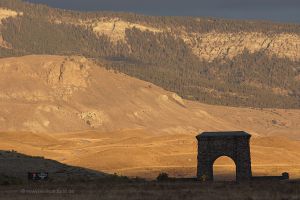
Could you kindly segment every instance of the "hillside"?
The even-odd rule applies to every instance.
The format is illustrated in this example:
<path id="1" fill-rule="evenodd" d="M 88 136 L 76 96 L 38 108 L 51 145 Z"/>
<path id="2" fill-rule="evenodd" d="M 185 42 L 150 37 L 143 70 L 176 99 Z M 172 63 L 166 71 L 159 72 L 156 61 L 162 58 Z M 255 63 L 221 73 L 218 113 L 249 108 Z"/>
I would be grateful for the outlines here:
<path id="1" fill-rule="evenodd" d="M 279 135 L 279 131 L 286 136 L 292 138 L 297 137 L 297 130 L 300 125 L 297 123 L 300 111 L 294 110 L 239 108 L 216 106 L 211 106 L 190 101 L 184 100 L 175 93 L 169 92 L 148 82 L 145 82 L 105 68 L 105 63 L 99 64 L 82 57 L 76 56 L 33 56 L 0 59 L 0 97 L 1 101 L 0 108 L 0 131 L 51 132 L 70 132 L 86 130 L 98 130 L 106 132 L 128 129 L 145 129 L 152 132 L 159 131 L 165 131 L 171 133 L 184 131 L 195 132 L 204 130 L 245 129 L 257 134 Z M 240 119 L 247 123 L 240 123 Z M 167 129 L 173 127 L 171 131 Z"/>
<path id="2" fill-rule="evenodd" d="M 42 157 L 38 157 L 25 155 L 14 151 L 0 151 L 0 158 L 1 162 L 0 169 L 1 170 L 0 177 L 0 185 L 19 184 L 28 182 L 28 172 L 47 172 L 49 176 L 49 180 L 52 182 L 58 182 L 86 180 L 91 180 L 108 178 L 110 176 L 107 174 L 91 170 L 78 167 L 69 166 L 58 162 L 53 160 L 46 159 Z"/>
<path id="3" fill-rule="evenodd" d="M 79 55 L 94 59 L 100 63 L 105 63 L 106 68 L 113 69 L 152 83 L 165 89 L 176 93 L 185 99 L 194 100 L 209 104 L 250 107 L 287 108 L 300 108 L 300 102 L 300 48 L 300 26 L 292 24 L 278 24 L 270 22 L 226 20 L 220 19 L 188 17 L 159 17 L 145 16 L 128 13 L 96 12 L 79 12 L 56 9 L 41 5 L 26 3 L 20 0 L 1 0 L 0 5 L 0 57 L 6 57 L 36 54 L 65 55 Z"/>
<path id="4" fill-rule="evenodd" d="M 67 164 L 112 173 L 116 172 L 120 174 L 153 178 L 161 171 L 166 171 L 172 175 L 179 177 L 184 176 L 194 176 L 196 171 L 196 152 L 197 148 L 195 137 L 200 131 L 219 130 L 246 130 L 254 136 L 251 140 L 253 170 L 255 174 L 270 174 L 277 175 L 284 171 L 289 171 L 293 178 L 300 177 L 299 130 L 300 111 L 289 109 L 272 109 L 240 108 L 209 105 L 182 99 L 176 94 L 165 90 L 152 84 L 105 68 L 106 63 L 95 62 L 79 56 L 30 56 L 0 59 L 0 150 L 15 150 L 28 155 L 43 156 Z M 220 167 L 226 172 L 229 166 L 226 162 Z"/>

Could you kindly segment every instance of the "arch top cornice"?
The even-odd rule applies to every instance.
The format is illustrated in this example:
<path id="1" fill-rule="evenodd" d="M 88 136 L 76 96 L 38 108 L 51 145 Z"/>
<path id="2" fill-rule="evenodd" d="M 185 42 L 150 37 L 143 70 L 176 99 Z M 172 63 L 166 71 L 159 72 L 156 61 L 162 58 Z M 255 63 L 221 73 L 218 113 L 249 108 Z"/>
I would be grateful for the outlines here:
<path id="1" fill-rule="evenodd" d="M 203 132 L 195 137 L 198 139 L 198 140 L 208 138 L 222 138 L 220 137 L 224 138 L 228 137 L 233 138 L 246 137 L 250 138 L 251 136 L 250 134 L 244 131 L 223 131 L 221 132 Z"/>

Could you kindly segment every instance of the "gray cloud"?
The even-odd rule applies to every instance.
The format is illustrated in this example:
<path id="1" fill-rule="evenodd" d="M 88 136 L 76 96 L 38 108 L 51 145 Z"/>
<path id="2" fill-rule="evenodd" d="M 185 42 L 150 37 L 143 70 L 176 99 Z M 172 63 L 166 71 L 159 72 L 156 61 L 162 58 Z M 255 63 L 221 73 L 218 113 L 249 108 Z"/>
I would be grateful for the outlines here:
<path id="1" fill-rule="evenodd" d="M 270 20 L 282 22 L 289 22 L 300 23 L 300 0 L 150 0 L 75 0 L 26 0 L 31 2 L 47 4 L 51 6 L 67 9 L 96 11 L 97 10 L 122 11 L 135 12 L 150 15 L 197 16 L 205 16 L 240 19 L 257 19 Z"/>

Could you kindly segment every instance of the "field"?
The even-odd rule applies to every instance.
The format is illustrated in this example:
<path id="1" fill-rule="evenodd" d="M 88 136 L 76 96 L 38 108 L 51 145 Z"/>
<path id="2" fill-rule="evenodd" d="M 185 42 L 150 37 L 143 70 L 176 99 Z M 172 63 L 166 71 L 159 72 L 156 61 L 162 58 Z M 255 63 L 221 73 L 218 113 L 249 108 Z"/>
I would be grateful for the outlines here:
<path id="1" fill-rule="evenodd" d="M 17 151 L 28 155 L 41 156 L 61 162 L 70 165 L 83 167 L 112 174 L 115 173 L 132 177 L 138 176 L 145 178 L 153 179 L 161 172 L 166 172 L 172 176 L 177 177 L 192 177 L 196 175 L 197 155 L 197 142 L 193 134 L 152 134 L 139 130 L 129 130 L 127 131 L 106 133 L 96 132 L 85 132 L 61 134 L 5 133 L 1 133 L 1 140 L 0 145 L 2 149 L 7 150 L 13 149 Z M 253 175 L 281 175 L 282 172 L 289 172 L 292 179 L 300 178 L 300 159 L 299 142 L 286 139 L 282 137 L 253 137 L 251 140 L 251 154 Z M 221 158 L 215 162 L 215 173 L 223 175 L 229 174 L 231 176 L 235 174 L 233 161 Z"/>

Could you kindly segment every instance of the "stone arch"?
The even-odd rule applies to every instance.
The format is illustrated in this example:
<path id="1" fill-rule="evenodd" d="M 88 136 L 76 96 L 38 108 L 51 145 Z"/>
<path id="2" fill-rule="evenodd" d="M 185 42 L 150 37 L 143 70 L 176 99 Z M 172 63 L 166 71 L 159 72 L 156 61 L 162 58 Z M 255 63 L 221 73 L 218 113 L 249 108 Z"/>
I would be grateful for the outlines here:
<path id="1" fill-rule="evenodd" d="M 235 162 L 231 157 L 224 155 L 222 156 L 220 156 L 215 159 L 212 164 L 213 166 L 213 176 L 215 181 L 216 179 L 216 175 L 219 175 L 219 180 L 232 181 L 236 180 L 236 173 L 237 167 Z M 221 174 L 221 176 L 215 172 L 218 172 L 217 168 L 221 167 L 217 165 L 217 163 L 225 159 L 226 160 L 230 160 L 232 166 L 229 167 L 230 170 L 225 172 L 230 172 L 230 174 Z"/>
<path id="2" fill-rule="evenodd" d="M 213 180 L 213 165 L 215 160 L 222 156 L 226 156 L 232 159 L 236 166 L 236 181 L 244 180 L 248 180 L 252 177 L 251 166 L 250 150 L 250 146 L 249 142 L 251 135 L 245 132 L 241 131 L 234 131 L 232 132 L 205 132 L 201 134 L 196 137 L 198 141 L 198 157 L 197 178 L 200 180 Z"/>

